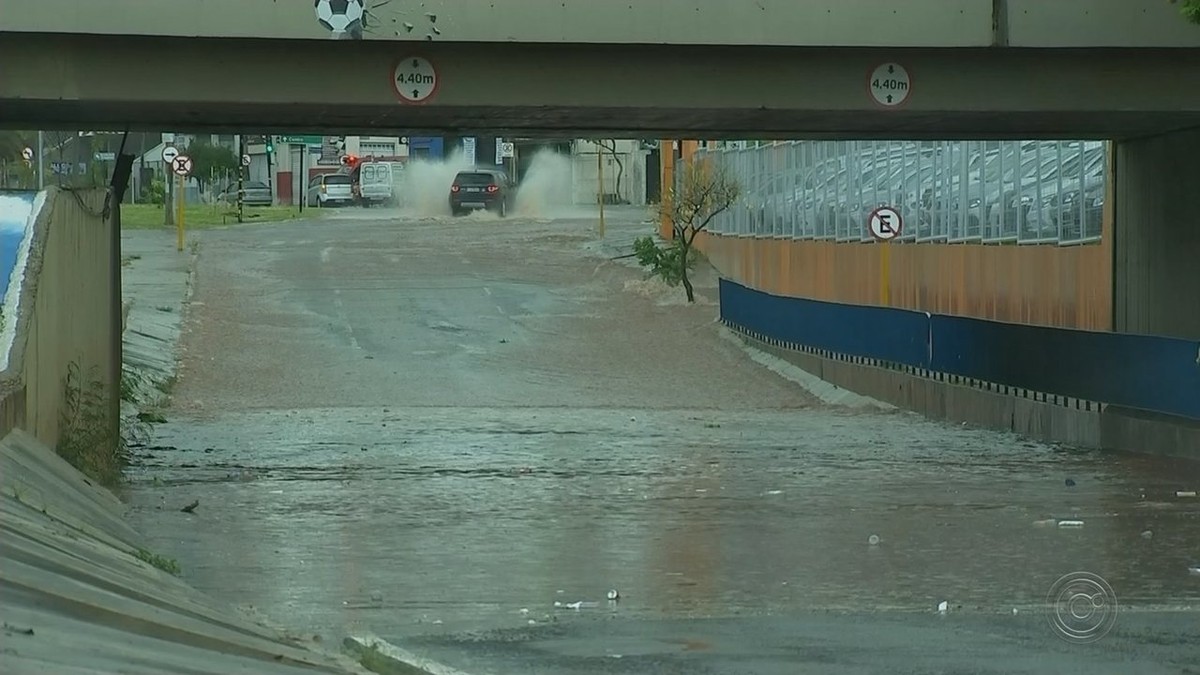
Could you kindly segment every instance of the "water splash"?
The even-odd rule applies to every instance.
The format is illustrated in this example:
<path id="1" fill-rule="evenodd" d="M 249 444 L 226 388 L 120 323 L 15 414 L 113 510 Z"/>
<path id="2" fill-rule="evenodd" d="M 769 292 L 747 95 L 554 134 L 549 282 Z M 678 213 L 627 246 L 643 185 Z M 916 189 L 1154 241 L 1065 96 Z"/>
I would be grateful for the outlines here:
<path id="1" fill-rule="evenodd" d="M 449 192 L 455 176 L 458 172 L 472 168 L 465 155 L 459 151 L 444 159 L 435 160 L 421 159 L 409 161 L 398 182 L 399 194 L 406 215 L 424 217 L 450 216 Z"/>
<path id="2" fill-rule="evenodd" d="M 519 185 L 515 203 L 515 211 L 518 215 L 535 218 L 556 218 L 577 216 L 583 210 L 573 203 L 573 167 L 571 158 L 548 149 L 542 149 L 535 154 Z"/>

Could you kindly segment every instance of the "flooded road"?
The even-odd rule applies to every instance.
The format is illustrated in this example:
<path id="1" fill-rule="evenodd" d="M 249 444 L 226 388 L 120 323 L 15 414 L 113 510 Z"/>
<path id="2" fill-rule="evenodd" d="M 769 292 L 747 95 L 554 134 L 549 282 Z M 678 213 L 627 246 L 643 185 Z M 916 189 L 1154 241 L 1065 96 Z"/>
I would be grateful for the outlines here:
<path id="1" fill-rule="evenodd" d="M 553 629 L 558 653 L 594 658 L 594 635 L 631 656 L 640 649 L 630 635 L 679 621 L 745 620 L 741 646 L 819 611 L 879 613 L 903 624 L 906 611 L 933 614 L 943 600 L 952 616 L 1032 616 L 1044 610 L 1052 585 L 1065 574 L 1088 570 L 1108 582 L 1124 610 L 1174 610 L 1194 627 L 1200 576 L 1189 571 L 1200 554 L 1200 499 L 1176 496 L 1200 485 L 1200 465 L 1176 460 L 1059 449 L 998 433 L 930 422 L 909 413 L 826 408 L 721 337 L 712 303 L 681 307 L 669 296 L 647 291 L 638 271 L 588 255 L 587 221 L 419 220 L 352 211 L 325 221 L 205 232 L 174 407 L 140 455 L 132 486 L 133 521 L 156 550 L 179 559 L 189 582 L 221 599 L 254 606 L 290 628 L 335 637 L 365 631 L 481 667 L 467 648 L 481 631 L 509 631 L 501 642 L 521 641 Z M 750 672 L 785 672 L 806 660 L 793 650 Z M 537 670 L 526 654 L 510 672 L 594 672 L 585 668 Z M 1057 639 L 1043 620 L 1032 633 L 1050 645 Z M 633 213 L 615 234 L 639 229 Z M 194 499 L 201 504 L 191 515 L 178 510 Z M 1048 519 L 1083 521 L 1066 529 Z M 683 672 L 709 672 L 691 661 Z"/>

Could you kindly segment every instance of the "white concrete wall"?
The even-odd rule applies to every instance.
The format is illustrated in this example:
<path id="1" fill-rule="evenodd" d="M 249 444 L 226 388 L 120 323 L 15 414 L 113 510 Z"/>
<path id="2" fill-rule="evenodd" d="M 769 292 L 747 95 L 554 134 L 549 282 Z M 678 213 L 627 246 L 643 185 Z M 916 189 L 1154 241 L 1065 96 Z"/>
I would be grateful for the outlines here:
<path id="1" fill-rule="evenodd" d="M 603 165 L 603 181 L 605 194 L 618 194 L 633 205 L 646 205 L 645 174 L 645 159 L 647 152 L 642 150 L 638 141 L 621 139 L 616 141 L 617 159 L 608 149 L 600 149 L 600 158 Z M 597 163 L 597 145 L 591 141 L 579 140 L 574 143 L 572 155 L 573 201 L 577 204 L 595 204 L 600 183 L 600 169 Z M 617 158 L 624 167 L 623 171 L 619 170 Z"/>

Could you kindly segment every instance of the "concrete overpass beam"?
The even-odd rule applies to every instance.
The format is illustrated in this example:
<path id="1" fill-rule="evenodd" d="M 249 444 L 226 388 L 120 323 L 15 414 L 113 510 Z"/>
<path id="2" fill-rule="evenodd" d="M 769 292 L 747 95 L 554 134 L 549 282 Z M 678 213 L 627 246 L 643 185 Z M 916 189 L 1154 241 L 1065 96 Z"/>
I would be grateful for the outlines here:
<path id="1" fill-rule="evenodd" d="M 375 41 L 349 42 L 7 34 L 0 44 L 0 62 L 7 66 L 0 83 L 0 125 L 123 127 L 277 131 L 337 129 L 348 133 L 446 131 L 453 133 L 585 133 L 685 138 L 841 136 L 866 138 L 1127 137 L 1200 126 L 1200 50 L 822 49 L 640 45 L 427 44 L 419 47 Z M 395 63 L 416 52 L 437 65 L 437 94 L 420 105 L 401 103 L 391 80 Z M 868 76 L 879 64 L 898 60 L 911 72 L 912 88 L 903 106 L 884 109 L 868 92 Z"/>

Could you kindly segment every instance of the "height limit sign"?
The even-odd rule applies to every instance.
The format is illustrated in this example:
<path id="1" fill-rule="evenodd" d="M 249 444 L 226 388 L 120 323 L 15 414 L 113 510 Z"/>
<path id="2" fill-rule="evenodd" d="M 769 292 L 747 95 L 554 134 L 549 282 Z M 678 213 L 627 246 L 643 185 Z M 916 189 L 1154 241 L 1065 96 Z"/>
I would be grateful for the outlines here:
<path id="1" fill-rule="evenodd" d="M 394 89 L 402 102 L 411 104 L 422 103 L 433 97 L 438 87 L 438 75 L 434 66 L 429 60 L 418 56 L 409 56 L 399 61 L 395 67 L 392 78 Z"/>
<path id="2" fill-rule="evenodd" d="M 877 104 L 887 107 L 894 107 L 903 104 L 909 96 L 912 88 L 911 78 L 906 68 L 899 64 L 890 62 L 879 65 L 869 74 L 868 87 L 871 96 Z"/>

